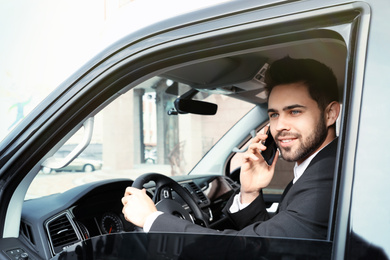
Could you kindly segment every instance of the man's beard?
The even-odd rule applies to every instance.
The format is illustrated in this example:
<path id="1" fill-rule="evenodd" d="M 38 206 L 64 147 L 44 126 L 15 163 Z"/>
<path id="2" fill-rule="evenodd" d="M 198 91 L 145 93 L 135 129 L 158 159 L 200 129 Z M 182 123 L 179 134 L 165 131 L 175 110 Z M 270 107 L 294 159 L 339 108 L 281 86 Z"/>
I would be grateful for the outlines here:
<path id="1" fill-rule="evenodd" d="M 279 148 L 282 158 L 287 161 L 291 162 L 295 162 L 304 159 L 313 153 L 325 140 L 327 136 L 327 128 L 324 120 L 320 120 L 323 118 L 322 116 L 317 125 L 317 127 L 313 133 L 313 135 L 309 136 L 304 140 L 302 140 L 302 135 L 295 133 L 286 133 L 282 132 L 276 135 L 276 138 L 284 136 L 293 136 L 299 140 L 301 140 L 300 146 L 291 154 L 291 147 L 283 148 Z"/>

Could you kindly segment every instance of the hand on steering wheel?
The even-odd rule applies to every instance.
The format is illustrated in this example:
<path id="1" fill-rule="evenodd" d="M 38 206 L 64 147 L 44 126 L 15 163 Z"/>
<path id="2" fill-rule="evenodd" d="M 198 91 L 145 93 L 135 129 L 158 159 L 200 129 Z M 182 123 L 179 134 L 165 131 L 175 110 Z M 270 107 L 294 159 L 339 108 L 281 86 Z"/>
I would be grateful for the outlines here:
<path id="1" fill-rule="evenodd" d="M 188 220 L 196 224 L 207 227 L 208 225 L 207 217 L 205 215 L 201 210 L 195 200 L 189 192 L 174 180 L 164 175 L 156 173 L 147 173 L 138 177 L 133 183 L 132 187 L 142 189 L 145 184 L 151 181 L 155 181 L 155 190 L 153 198 L 153 202 L 155 203 L 157 210 L 174 215 L 180 218 Z M 195 217 L 195 219 L 183 208 L 181 204 L 174 200 L 173 201 L 171 190 L 174 190 L 187 204 L 191 210 Z"/>

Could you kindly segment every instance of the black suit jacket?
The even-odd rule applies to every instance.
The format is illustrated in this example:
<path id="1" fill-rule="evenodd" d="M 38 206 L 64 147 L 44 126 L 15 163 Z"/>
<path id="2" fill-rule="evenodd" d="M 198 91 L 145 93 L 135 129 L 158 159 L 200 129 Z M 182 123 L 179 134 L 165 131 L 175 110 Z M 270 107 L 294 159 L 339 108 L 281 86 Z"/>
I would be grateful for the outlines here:
<path id="1" fill-rule="evenodd" d="M 337 139 L 335 139 L 315 156 L 303 174 L 293 186 L 287 192 L 280 203 L 278 213 L 270 219 L 268 216 L 262 194 L 246 208 L 236 213 L 230 213 L 225 209 L 229 216 L 240 230 L 230 230 L 218 231 L 201 227 L 168 214 L 163 214 L 158 217 L 153 224 L 150 231 L 163 232 L 180 232 L 232 234 L 285 237 L 324 239 L 326 238 L 332 194 L 333 180 L 337 147 Z M 232 197 L 226 207 L 230 208 Z"/>

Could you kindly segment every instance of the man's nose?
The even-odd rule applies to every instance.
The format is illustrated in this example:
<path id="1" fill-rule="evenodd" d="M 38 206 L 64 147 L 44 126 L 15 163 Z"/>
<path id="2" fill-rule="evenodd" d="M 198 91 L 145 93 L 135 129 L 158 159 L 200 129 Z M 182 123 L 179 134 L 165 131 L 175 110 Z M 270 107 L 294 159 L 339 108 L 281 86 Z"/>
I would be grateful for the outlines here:
<path id="1" fill-rule="evenodd" d="M 288 120 L 283 116 L 279 116 L 276 122 L 273 122 L 277 124 L 276 125 L 275 130 L 279 132 L 284 131 L 288 131 L 290 130 L 290 126 Z"/>

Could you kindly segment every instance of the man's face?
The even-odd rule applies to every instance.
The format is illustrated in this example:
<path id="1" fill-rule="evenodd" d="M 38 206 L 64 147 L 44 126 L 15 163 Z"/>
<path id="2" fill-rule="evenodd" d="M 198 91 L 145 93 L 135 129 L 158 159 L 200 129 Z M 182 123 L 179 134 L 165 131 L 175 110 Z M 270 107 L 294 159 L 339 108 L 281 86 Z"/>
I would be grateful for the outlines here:
<path id="1" fill-rule="evenodd" d="M 270 125 L 271 133 L 274 138 L 283 158 L 288 161 L 295 161 L 299 164 L 305 160 L 309 156 L 319 149 L 327 137 L 327 129 L 324 117 L 324 113 L 320 110 L 316 101 L 312 99 L 306 86 L 301 83 L 292 83 L 294 84 L 279 85 L 273 88 L 270 94 L 268 102 L 268 112 L 270 120 Z"/>

